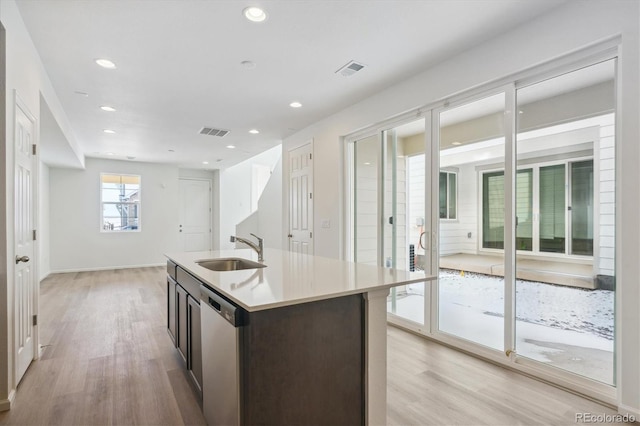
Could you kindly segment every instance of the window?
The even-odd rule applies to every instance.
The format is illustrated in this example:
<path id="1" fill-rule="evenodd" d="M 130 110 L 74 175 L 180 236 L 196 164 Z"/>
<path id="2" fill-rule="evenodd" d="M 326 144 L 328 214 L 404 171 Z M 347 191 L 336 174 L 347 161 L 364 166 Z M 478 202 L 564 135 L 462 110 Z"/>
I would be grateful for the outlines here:
<path id="1" fill-rule="evenodd" d="M 101 231 L 106 232 L 135 231 L 140 231 L 140 199 L 141 177 L 137 175 L 128 175 L 106 174 L 101 174 Z"/>
<path id="2" fill-rule="evenodd" d="M 445 172 L 441 171 L 439 175 L 439 215 L 440 219 L 457 219 L 457 187 L 456 183 L 457 175 L 453 172 Z"/>
<path id="3" fill-rule="evenodd" d="M 570 159 L 557 164 L 544 165 L 536 164 L 530 168 L 518 170 L 516 182 L 516 250 L 537 253 L 554 253 L 589 256 L 593 256 L 594 212 L 594 182 L 593 159 L 574 161 Z M 483 173 L 482 182 L 482 248 L 491 249 L 504 249 L 504 171 Z M 533 196 L 536 187 L 537 197 Z"/>

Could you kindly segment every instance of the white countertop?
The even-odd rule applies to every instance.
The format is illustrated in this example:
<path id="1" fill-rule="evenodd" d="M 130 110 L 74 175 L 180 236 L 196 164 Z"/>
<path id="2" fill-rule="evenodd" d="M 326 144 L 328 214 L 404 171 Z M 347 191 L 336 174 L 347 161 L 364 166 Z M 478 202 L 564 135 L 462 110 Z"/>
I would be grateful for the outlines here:
<path id="1" fill-rule="evenodd" d="M 355 263 L 317 256 L 305 255 L 273 249 L 265 249 L 264 260 L 265 268 L 219 272 L 210 270 L 198 265 L 196 261 L 219 258 L 231 257 L 248 259 L 257 262 L 257 253 L 250 249 L 237 249 L 233 250 L 170 253 L 165 256 L 215 290 L 250 312 L 361 293 L 388 288 L 400 285 L 433 280 L 434 276 L 428 276 L 423 272 L 410 272 Z"/>

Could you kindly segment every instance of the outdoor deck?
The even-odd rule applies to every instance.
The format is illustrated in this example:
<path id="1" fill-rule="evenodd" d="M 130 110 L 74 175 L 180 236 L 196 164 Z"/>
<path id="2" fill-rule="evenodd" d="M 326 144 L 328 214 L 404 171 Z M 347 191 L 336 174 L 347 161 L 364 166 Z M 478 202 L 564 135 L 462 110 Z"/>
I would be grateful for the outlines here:
<path id="1" fill-rule="evenodd" d="M 531 259 L 517 259 L 516 277 L 520 279 L 588 289 L 596 289 L 597 287 L 594 277 L 592 263 L 584 264 L 555 261 Z M 456 254 L 440 257 L 440 268 L 464 271 L 504 277 L 504 262 L 502 257 L 489 255 Z"/>

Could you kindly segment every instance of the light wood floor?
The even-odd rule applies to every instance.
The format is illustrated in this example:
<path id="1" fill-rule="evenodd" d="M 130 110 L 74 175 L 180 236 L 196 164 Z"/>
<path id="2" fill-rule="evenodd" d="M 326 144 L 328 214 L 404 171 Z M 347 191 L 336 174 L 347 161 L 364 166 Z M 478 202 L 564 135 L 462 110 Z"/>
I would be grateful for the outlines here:
<path id="1" fill-rule="evenodd" d="M 41 283 L 40 324 L 42 358 L 31 365 L 20 385 L 11 411 L 0 414 L 0 425 L 131 425 L 136 424 L 163 425 L 204 424 L 200 407 L 165 328 L 165 271 L 160 268 L 150 268 L 52 275 Z M 388 423 L 396 425 L 513 425 L 520 424 L 575 425 L 575 412 L 614 414 L 612 410 L 577 396 L 389 326 Z"/>

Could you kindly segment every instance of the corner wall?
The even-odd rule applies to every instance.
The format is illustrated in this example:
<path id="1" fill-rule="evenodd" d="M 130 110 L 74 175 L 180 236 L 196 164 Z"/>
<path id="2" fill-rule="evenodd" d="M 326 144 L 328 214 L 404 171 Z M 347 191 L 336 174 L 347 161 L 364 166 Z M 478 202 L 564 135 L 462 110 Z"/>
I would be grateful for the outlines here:
<path id="1" fill-rule="evenodd" d="M 277 192 L 281 192 L 281 176 L 278 181 L 276 173 L 278 162 L 282 155 L 282 147 L 279 145 L 225 170 L 220 171 L 220 216 L 219 249 L 232 249 L 236 245 L 229 242 L 229 237 L 235 234 L 237 225 L 246 219 L 251 213 L 252 164 L 268 165 L 271 169 L 272 174 L 260 200 L 259 209 L 263 215 L 273 215 L 266 210 L 278 212 L 281 207 L 281 196 L 272 202 L 278 206 L 268 203 L 264 194 L 270 192 L 277 197 Z M 269 236 L 264 242 L 266 247 L 276 247 Z M 274 193 L 273 185 L 277 186 Z M 279 232 L 281 228 L 275 225 Z M 271 223 L 270 227 L 275 227 Z"/>
<path id="2" fill-rule="evenodd" d="M 169 165 L 87 158 L 85 170 L 50 168 L 50 187 L 51 223 L 55 224 L 51 230 L 51 272 L 75 271 L 158 265 L 165 263 L 164 253 L 177 250 L 178 244 L 178 209 L 175 204 L 178 200 L 178 167 Z M 141 175 L 141 230 L 137 232 L 121 232 L 109 233 L 101 232 L 100 221 L 100 173 L 133 174 Z"/>
<path id="3" fill-rule="evenodd" d="M 39 201 L 38 205 L 39 217 L 39 223 L 37 227 L 37 237 L 39 254 L 38 265 L 39 280 L 42 280 L 48 276 L 51 271 L 50 256 L 50 188 L 49 184 L 50 180 L 50 169 L 45 163 L 39 162 L 39 182 L 38 195 Z"/>
<path id="4" fill-rule="evenodd" d="M 15 341 L 13 333 L 14 327 L 13 297 L 14 293 L 14 261 L 15 256 L 13 230 L 14 226 L 14 168 L 13 164 L 14 156 L 13 144 L 14 122 L 14 94 L 17 93 L 36 120 L 38 127 L 40 120 L 40 96 L 46 99 L 53 115 L 74 152 L 78 157 L 80 164 L 84 161 L 78 151 L 68 120 L 55 92 L 19 12 L 15 0 L 1 0 L 0 5 L 0 22 L 5 29 L 5 62 L 6 78 L 1 79 L 4 85 L 3 105 L 0 109 L 6 125 L 1 130 L 4 143 L 0 155 L 5 165 L 3 170 L 4 176 L 0 183 L 5 193 L 2 198 L 5 202 L 1 216 L 5 231 L 0 234 L 0 245 L 4 246 L 1 251 L 5 258 L 0 275 L 7 278 L 7 286 L 1 285 L 4 290 L 0 294 L 0 305 L 4 307 L 0 325 L 0 410 L 9 408 L 11 397 L 17 385 L 14 377 L 14 363 L 13 356 Z M 36 142 L 39 143 L 39 136 L 36 132 Z"/>

